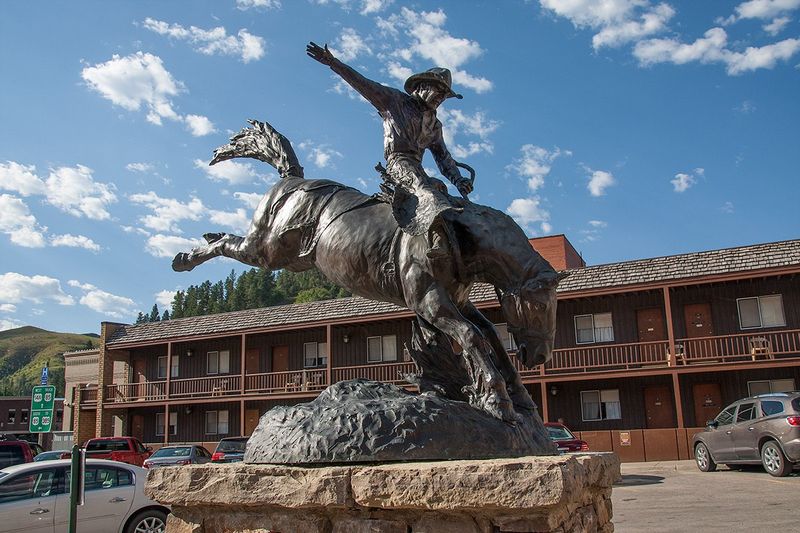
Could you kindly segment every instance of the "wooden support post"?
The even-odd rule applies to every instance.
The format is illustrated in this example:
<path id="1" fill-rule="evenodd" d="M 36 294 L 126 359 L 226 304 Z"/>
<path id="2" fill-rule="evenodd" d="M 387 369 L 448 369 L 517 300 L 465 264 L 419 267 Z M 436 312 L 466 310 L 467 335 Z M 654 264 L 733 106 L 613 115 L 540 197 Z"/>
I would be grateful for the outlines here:
<path id="1" fill-rule="evenodd" d="M 164 433 L 164 444 L 165 446 L 169 444 L 169 429 L 170 407 L 169 403 L 165 403 L 165 410 Z M 169 376 L 169 371 L 168 374 Z"/>
<path id="2" fill-rule="evenodd" d="M 668 339 L 669 352 L 668 353 L 667 362 L 668 366 L 675 366 L 677 363 L 677 358 L 673 325 L 671 303 L 669 291 L 669 287 L 663 287 L 663 292 L 665 311 Z"/>
<path id="3" fill-rule="evenodd" d="M 677 372 L 673 372 L 672 375 L 674 398 L 676 410 L 677 426 L 679 428 L 685 428 L 684 422 L 683 413 L 682 399 L 680 387 L 680 381 Z"/>
<path id="4" fill-rule="evenodd" d="M 326 324 L 326 340 L 327 346 L 326 369 L 326 385 L 328 386 L 332 385 L 331 381 L 332 377 L 332 360 L 333 356 L 332 343 L 332 328 L 331 324 Z"/>
<path id="5" fill-rule="evenodd" d="M 548 400 L 548 396 L 547 385 L 545 381 L 540 381 L 541 401 L 541 408 L 540 412 L 543 422 L 548 422 L 549 418 Z"/>
<path id="6" fill-rule="evenodd" d="M 166 374 L 165 395 L 165 399 L 169 399 L 171 395 L 171 379 L 172 357 L 172 342 L 167 342 L 167 363 Z"/>
<path id="7" fill-rule="evenodd" d="M 240 378 L 241 381 L 240 386 L 240 391 L 241 395 L 244 395 L 246 390 L 246 383 L 245 385 L 246 377 L 246 334 L 242 333 L 241 338 L 240 361 L 240 371 L 241 369 Z"/>
<path id="8" fill-rule="evenodd" d="M 245 419 L 246 421 L 245 414 L 245 400 L 242 398 L 240 401 L 240 428 L 239 435 L 245 436 Z"/>

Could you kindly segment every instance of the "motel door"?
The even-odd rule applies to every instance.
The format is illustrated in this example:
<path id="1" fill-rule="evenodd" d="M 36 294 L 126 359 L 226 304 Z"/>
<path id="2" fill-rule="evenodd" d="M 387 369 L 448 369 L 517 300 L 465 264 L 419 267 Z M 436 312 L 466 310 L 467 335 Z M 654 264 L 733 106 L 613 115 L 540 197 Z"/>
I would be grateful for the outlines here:
<path id="1" fill-rule="evenodd" d="M 133 379 L 134 383 L 141 384 L 136 386 L 136 390 L 132 391 L 136 398 L 141 399 L 146 398 L 147 394 L 146 385 L 143 385 L 147 382 L 146 369 L 146 361 L 141 358 L 133 360 Z"/>
<path id="2" fill-rule="evenodd" d="M 272 349 L 272 372 L 284 372 L 289 371 L 289 346 L 274 346 Z"/>
<path id="3" fill-rule="evenodd" d="M 662 310 L 658 307 L 654 308 L 641 309 L 637 310 L 637 315 L 638 337 L 640 342 L 646 342 L 664 340 L 666 337 L 666 333 Z"/>
<path id="4" fill-rule="evenodd" d="M 131 436 L 140 440 L 140 441 L 144 441 L 144 416 L 140 414 L 136 414 L 131 416 Z"/>
<path id="5" fill-rule="evenodd" d="M 695 426 L 700 427 L 704 426 L 708 420 L 714 419 L 721 411 L 723 407 L 720 386 L 718 383 L 700 383 L 693 385 L 692 393 L 693 397 L 695 418 Z"/>
<path id="6" fill-rule="evenodd" d="M 258 409 L 247 409 L 245 412 L 245 436 L 250 436 L 256 428 L 258 424 L 260 416 L 260 413 Z"/>
<path id="7" fill-rule="evenodd" d="M 245 371 L 246 374 L 254 374 L 260 372 L 260 350 L 256 348 L 246 350 L 246 354 Z"/>
<path id="8" fill-rule="evenodd" d="M 646 425 L 648 429 L 665 428 L 671 428 L 675 427 L 675 418 L 672 391 L 669 386 L 651 386 L 644 389 L 644 396 L 646 416 Z"/>
<path id="9" fill-rule="evenodd" d="M 706 303 L 700 303 L 698 304 L 689 304 L 684 307 L 684 311 L 686 327 L 686 333 L 688 338 L 706 337 L 714 335 L 710 304 Z"/>

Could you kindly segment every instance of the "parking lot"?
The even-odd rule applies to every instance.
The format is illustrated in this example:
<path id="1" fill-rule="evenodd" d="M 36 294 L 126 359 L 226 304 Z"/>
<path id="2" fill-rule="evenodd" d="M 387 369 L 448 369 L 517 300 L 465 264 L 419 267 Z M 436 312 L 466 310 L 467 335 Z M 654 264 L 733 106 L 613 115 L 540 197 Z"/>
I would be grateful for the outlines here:
<path id="1" fill-rule="evenodd" d="M 758 467 L 746 467 L 738 472 L 721 467 L 714 473 L 701 473 L 692 460 L 648 463 L 627 463 L 622 465 L 623 480 L 614 486 L 612 496 L 615 532 L 677 532 L 698 531 L 705 532 L 724 531 L 728 532 L 751 531 L 800 532 L 800 519 L 797 513 L 797 496 L 800 489 L 800 472 L 796 471 L 787 478 L 774 478 Z"/>

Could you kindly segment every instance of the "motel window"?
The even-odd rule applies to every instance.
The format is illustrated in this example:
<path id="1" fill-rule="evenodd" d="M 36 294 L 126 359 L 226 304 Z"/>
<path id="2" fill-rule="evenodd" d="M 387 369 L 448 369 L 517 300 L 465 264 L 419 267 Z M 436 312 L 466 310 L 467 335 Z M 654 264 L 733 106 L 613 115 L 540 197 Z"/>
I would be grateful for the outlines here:
<path id="1" fill-rule="evenodd" d="M 161 412 L 156 413 L 156 436 L 163 436 L 165 427 L 165 413 Z M 169 435 L 177 435 L 177 412 L 169 412 Z"/>
<path id="2" fill-rule="evenodd" d="M 227 410 L 221 410 L 219 411 L 207 411 L 205 418 L 205 433 L 208 435 L 226 435 L 229 431 L 229 414 Z"/>
<path id="3" fill-rule="evenodd" d="M 748 381 L 748 390 L 749 396 L 780 392 L 790 392 L 795 390 L 795 384 L 793 379 L 779 379 L 775 380 L 766 380 Z"/>
<path id="4" fill-rule="evenodd" d="M 785 326 L 786 324 L 782 302 L 782 295 L 772 295 L 737 299 L 737 303 L 739 316 L 740 329 L 749 329 Z"/>
<path id="5" fill-rule="evenodd" d="M 226 374 L 230 372 L 230 353 L 227 349 L 223 351 L 212 351 L 207 353 L 207 375 Z"/>
<path id="6" fill-rule="evenodd" d="M 368 362 L 386 362 L 397 361 L 397 340 L 396 335 L 389 335 L 387 336 L 373 336 L 367 338 L 367 356 Z"/>
<path id="7" fill-rule="evenodd" d="M 503 323 L 494 325 L 499 335 L 500 339 L 504 346 L 507 351 L 513 351 L 517 350 L 517 346 L 515 342 L 513 337 L 508 330 L 507 324 Z"/>
<path id="8" fill-rule="evenodd" d="M 621 412 L 618 389 L 612 389 L 610 390 L 604 390 L 582 391 L 581 395 L 582 415 L 583 421 L 593 421 L 617 419 L 621 419 Z"/>
<path id="9" fill-rule="evenodd" d="M 612 317 L 611 313 L 578 315 L 574 316 L 576 336 L 576 343 L 581 344 L 601 342 L 610 342 L 614 340 Z"/>
<path id="10" fill-rule="evenodd" d="M 27 424 L 29 419 L 29 413 L 28 409 L 22 409 L 20 415 L 20 423 L 23 424 Z"/>
<path id="11" fill-rule="evenodd" d="M 16 422 L 16 409 L 8 409 L 7 423 L 11 424 L 15 424 Z"/>
<path id="12" fill-rule="evenodd" d="M 307 368 L 321 367 L 327 365 L 327 343 L 308 342 L 310 343 L 304 343 L 304 367 Z"/>
<path id="13" fill-rule="evenodd" d="M 167 356 L 159 356 L 158 359 L 158 379 L 166 379 L 167 375 Z M 179 376 L 179 356 L 173 354 L 172 358 L 171 371 L 171 377 L 175 378 Z"/>

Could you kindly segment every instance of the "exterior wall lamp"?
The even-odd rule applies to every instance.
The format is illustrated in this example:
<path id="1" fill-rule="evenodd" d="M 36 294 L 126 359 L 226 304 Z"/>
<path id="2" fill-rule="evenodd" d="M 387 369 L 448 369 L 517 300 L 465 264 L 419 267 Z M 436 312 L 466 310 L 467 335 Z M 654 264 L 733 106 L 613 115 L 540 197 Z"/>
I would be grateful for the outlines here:
<path id="1" fill-rule="evenodd" d="M 345 333 L 342 339 L 344 344 L 345 344 L 349 343 L 350 339 L 350 338 L 349 334 Z"/>
<path id="2" fill-rule="evenodd" d="M 186 415 L 190 415 L 192 412 L 192 408 L 190 406 L 186 406 L 184 410 L 184 411 Z"/>
<path id="3" fill-rule="evenodd" d="M 557 386 L 556 385 L 552 385 L 549 390 L 550 390 L 550 394 L 553 396 L 555 396 L 558 394 L 559 390 Z"/>
<path id="4" fill-rule="evenodd" d="M 192 357 L 194 355 L 194 351 L 190 348 L 188 350 L 187 348 L 186 355 L 188 357 Z"/>

